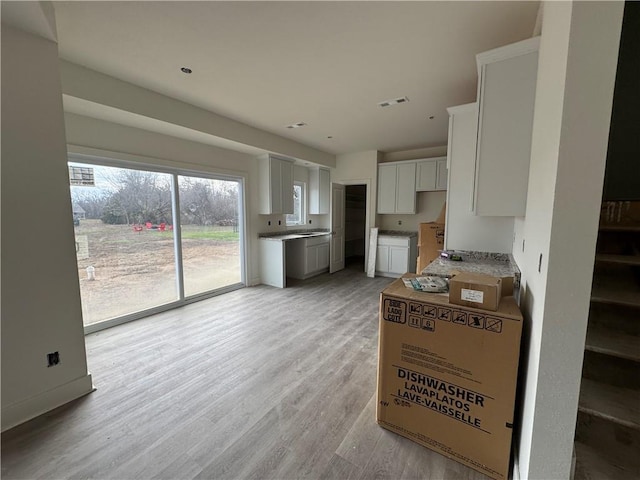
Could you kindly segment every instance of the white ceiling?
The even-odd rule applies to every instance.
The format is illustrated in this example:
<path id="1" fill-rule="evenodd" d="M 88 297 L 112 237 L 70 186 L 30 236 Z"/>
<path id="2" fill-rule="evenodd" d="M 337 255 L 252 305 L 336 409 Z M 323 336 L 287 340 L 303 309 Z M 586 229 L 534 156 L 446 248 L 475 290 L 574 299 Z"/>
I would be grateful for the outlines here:
<path id="1" fill-rule="evenodd" d="M 92 2 L 54 2 L 60 55 L 64 59 L 333 154 L 369 150 L 396 151 L 447 144 L 447 107 L 475 101 L 477 75 L 474 54 L 532 36 L 539 2 Z M 377 102 L 407 95 L 411 102 L 386 108 L 377 107 Z M 290 130 L 284 126 L 303 120 L 308 126 Z M 184 65 L 194 70 L 190 76 L 179 71 Z"/>

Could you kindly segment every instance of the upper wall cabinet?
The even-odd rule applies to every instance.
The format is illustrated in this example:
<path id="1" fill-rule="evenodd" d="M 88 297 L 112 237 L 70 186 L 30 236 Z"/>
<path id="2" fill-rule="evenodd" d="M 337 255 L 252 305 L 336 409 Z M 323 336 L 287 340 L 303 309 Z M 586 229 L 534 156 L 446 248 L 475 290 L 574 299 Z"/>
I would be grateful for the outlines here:
<path id="1" fill-rule="evenodd" d="M 447 168 L 446 157 L 439 157 L 437 158 L 417 160 L 416 191 L 430 191 L 447 190 Z"/>
<path id="2" fill-rule="evenodd" d="M 328 214 L 330 205 L 330 172 L 328 169 L 320 168 L 310 168 L 309 175 L 309 214 Z"/>
<path id="3" fill-rule="evenodd" d="M 478 130 L 476 154 L 473 212 L 477 215 L 490 216 L 525 216 L 531 146 L 531 142 L 538 59 L 539 36 L 477 55 L 479 79 L 478 88 Z"/>
<path id="4" fill-rule="evenodd" d="M 382 214 L 414 214 L 416 210 L 416 161 L 410 161 L 408 162 L 397 162 L 382 164 L 378 166 L 378 206 L 377 213 Z"/>
<path id="5" fill-rule="evenodd" d="M 270 154 L 259 159 L 259 184 L 260 206 L 260 214 L 293 214 L 293 161 Z"/>

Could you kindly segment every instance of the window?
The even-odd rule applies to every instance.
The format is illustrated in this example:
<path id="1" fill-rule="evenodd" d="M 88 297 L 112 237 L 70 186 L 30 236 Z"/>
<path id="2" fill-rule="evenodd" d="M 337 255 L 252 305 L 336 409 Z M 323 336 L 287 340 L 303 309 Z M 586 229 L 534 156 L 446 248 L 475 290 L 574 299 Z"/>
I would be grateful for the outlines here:
<path id="1" fill-rule="evenodd" d="M 206 296 L 244 285 L 242 239 L 242 182 L 241 178 L 200 174 L 187 175 L 175 170 L 153 171 L 114 161 L 92 164 L 75 162 L 69 164 L 77 262 L 84 324 L 90 332 L 142 316 L 145 312 L 158 311 Z"/>
<path id="2" fill-rule="evenodd" d="M 286 214 L 286 226 L 305 225 L 305 184 L 301 182 L 294 182 L 293 193 L 293 200 L 294 210 L 293 214 Z"/>

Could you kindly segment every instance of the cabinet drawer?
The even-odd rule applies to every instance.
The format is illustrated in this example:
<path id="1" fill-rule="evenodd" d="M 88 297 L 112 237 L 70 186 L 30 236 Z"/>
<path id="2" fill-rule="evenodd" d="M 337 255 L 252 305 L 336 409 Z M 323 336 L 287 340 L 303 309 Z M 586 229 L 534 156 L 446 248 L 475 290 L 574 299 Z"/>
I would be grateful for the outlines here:
<path id="1" fill-rule="evenodd" d="M 308 238 L 305 239 L 305 246 L 307 247 L 319 245 L 324 244 L 328 244 L 329 242 L 329 234 L 321 236 Z"/>
<path id="2" fill-rule="evenodd" d="M 391 246 L 399 246 L 408 247 L 410 243 L 410 239 L 407 237 L 398 237 L 384 236 L 378 236 L 378 245 Z"/>

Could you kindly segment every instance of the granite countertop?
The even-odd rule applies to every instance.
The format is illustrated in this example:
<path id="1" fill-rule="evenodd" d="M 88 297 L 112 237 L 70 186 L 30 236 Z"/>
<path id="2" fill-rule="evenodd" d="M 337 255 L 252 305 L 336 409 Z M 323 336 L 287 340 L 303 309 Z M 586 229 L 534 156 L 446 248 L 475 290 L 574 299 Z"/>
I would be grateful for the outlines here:
<path id="1" fill-rule="evenodd" d="M 422 270 L 421 274 L 426 275 L 450 278 L 452 271 L 479 273 L 499 277 L 505 277 L 509 276 L 514 278 L 514 288 L 519 288 L 521 274 L 517 265 L 511 254 L 500 254 L 481 252 L 455 251 L 463 256 L 463 261 L 454 261 L 442 258 L 439 258 L 435 260 Z"/>
<path id="2" fill-rule="evenodd" d="M 266 240 L 279 241 L 283 241 L 299 239 L 330 235 L 330 231 L 327 229 L 316 229 L 314 230 L 292 230 L 284 232 L 272 232 L 262 233 L 258 234 L 259 239 Z"/>
<path id="3" fill-rule="evenodd" d="M 417 231 L 406 231 L 386 230 L 379 230 L 378 235 L 379 237 L 382 236 L 398 237 L 407 238 L 415 237 L 419 234 L 418 233 Z"/>

